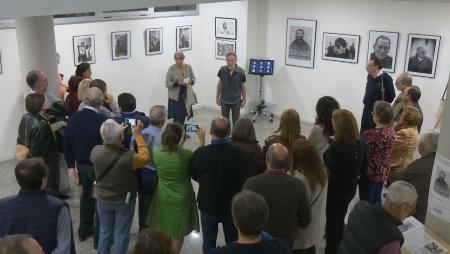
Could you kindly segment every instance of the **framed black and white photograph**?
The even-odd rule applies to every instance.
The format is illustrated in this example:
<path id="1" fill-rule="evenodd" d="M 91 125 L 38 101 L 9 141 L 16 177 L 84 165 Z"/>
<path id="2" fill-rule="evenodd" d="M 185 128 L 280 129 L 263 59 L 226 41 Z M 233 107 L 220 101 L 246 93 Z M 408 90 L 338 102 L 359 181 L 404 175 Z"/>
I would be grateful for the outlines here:
<path id="1" fill-rule="evenodd" d="M 229 39 L 236 40 L 237 38 L 237 19 L 233 18 L 232 18 L 215 17 L 215 36 L 216 38 Z"/>
<path id="2" fill-rule="evenodd" d="M 83 62 L 93 64 L 96 62 L 95 51 L 95 36 L 92 34 L 90 35 L 73 36 L 73 44 L 74 58 L 74 62 L 75 66 Z"/>
<path id="3" fill-rule="evenodd" d="M 287 18 L 286 38 L 285 63 L 287 65 L 310 68 L 314 68 L 315 47 L 316 37 L 316 33 L 317 21 L 313 20 L 295 19 Z"/>
<path id="4" fill-rule="evenodd" d="M 368 55 L 368 60 L 376 57 L 381 61 L 384 71 L 393 73 L 395 70 L 396 63 L 399 34 L 398 32 L 379 31 L 369 30 Z"/>
<path id="5" fill-rule="evenodd" d="M 228 40 L 216 39 L 216 59 L 221 59 L 225 60 L 226 59 L 226 55 L 230 52 L 236 52 L 236 41 Z"/>
<path id="6" fill-rule="evenodd" d="M 192 48 L 192 27 L 191 25 L 187 25 L 185 26 L 180 26 L 176 27 L 176 51 L 180 51 L 191 50 Z"/>
<path id="7" fill-rule="evenodd" d="M 131 32 L 129 31 L 121 31 L 119 32 L 113 32 L 111 33 L 112 53 L 112 60 L 129 59 L 131 56 Z"/>
<path id="8" fill-rule="evenodd" d="M 322 59 L 327 60 L 344 62 L 353 63 L 358 63 L 359 51 L 360 39 L 360 35 L 343 34 L 323 32 Z"/>
<path id="9" fill-rule="evenodd" d="M 150 28 L 145 30 L 145 39 L 146 55 L 162 54 L 163 52 L 163 28 Z"/>
<path id="10" fill-rule="evenodd" d="M 436 67 L 438 58 L 440 42 L 441 36 L 432 35 L 409 34 L 408 39 L 408 45 L 406 54 L 405 65 L 405 71 L 412 75 L 433 78 L 435 77 Z"/>

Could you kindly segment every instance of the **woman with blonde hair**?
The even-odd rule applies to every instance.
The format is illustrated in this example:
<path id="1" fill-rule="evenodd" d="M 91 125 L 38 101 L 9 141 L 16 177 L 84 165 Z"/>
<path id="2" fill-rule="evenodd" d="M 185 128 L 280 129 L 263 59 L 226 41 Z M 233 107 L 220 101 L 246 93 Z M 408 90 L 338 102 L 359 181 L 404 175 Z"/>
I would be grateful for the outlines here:
<path id="1" fill-rule="evenodd" d="M 400 121 L 398 123 L 395 127 L 396 133 L 391 155 L 390 172 L 393 172 L 399 169 L 402 169 L 409 165 L 412 162 L 414 153 L 419 143 L 419 135 L 417 127 L 418 123 L 421 121 L 422 117 L 419 111 L 413 106 L 405 106 L 403 112 L 400 117 Z"/>
<path id="2" fill-rule="evenodd" d="M 324 233 L 326 217 L 325 211 L 326 209 L 326 201 L 328 186 L 328 175 L 318 151 L 316 149 L 309 141 L 299 139 L 293 145 L 290 158 L 291 164 L 289 173 L 303 182 L 306 188 L 308 194 L 312 217 L 311 224 L 304 229 L 298 228 L 297 234 L 294 241 L 293 252 L 295 254 L 304 254 L 315 253 L 316 247 L 322 240 Z"/>
<path id="3" fill-rule="evenodd" d="M 92 79 L 84 79 L 79 83 L 78 88 L 77 96 L 79 101 L 83 101 L 84 99 L 84 95 L 86 91 L 89 87 L 90 83 L 91 83 Z"/>
<path id="4" fill-rule="evenodd" d="M 270 136 L 264 140 L 265 144 L 263 149 L 265 155 L 269 146 L 275 143 L 280 143 L 284 145 L 290 151 L 294 143 L 299 139 L 306 139 L 305 136 L 301 135 L 301 124 L 300 117 L 297 111 L 291 108 L 284 111 L 281 116 L 279 127 L 274 133 L 274 134 Z"/>
<path id="5" fill-rule="evenodd" d="M 342 238 L 342 233 L 344 226 L 344 221 L 350 201 L 354 198 L 359 176 L 365 174 L 368 165 L 367 150 L 366 144 L 360 137 L 359 129 L 354 115 L 349 111 L 345 109 L 339 109 L 332 112 L 332 124 L 335 134 L 335 140 L 325 152 L 323 157 L 325 166 L 329 169 L 329 180 L 327 200 L 326 213 L 327 220 L 326 225 L 326 242 L 327 240 L 325 254 L 336 253 L 340 242 Z"/>

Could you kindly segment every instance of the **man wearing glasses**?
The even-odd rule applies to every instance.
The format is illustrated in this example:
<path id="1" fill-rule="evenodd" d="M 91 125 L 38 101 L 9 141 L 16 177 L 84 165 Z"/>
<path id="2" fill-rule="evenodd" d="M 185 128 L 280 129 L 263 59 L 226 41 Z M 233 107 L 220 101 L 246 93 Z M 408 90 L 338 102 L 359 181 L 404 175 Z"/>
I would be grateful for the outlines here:
<path id="1" fill-rule="evenodd" d="M 392 77 L 386 73 L 385 74 L 382 70 L 383 67 L 381 61 L 377 58 L 373 58 L 368 61 L 367 68 L 368 75 L 367 78 L 365 93 L 363 101 L 364 105 L 363 113 L 361 123 L 361 133 L 365 131 L 375 127 L 375 123 L 373 122 L 373 118 L 371 113 L 374 105 L 376 101 L 382 100 L 390 103 L 394 100 L 395 96 L 395 92 Z"/>

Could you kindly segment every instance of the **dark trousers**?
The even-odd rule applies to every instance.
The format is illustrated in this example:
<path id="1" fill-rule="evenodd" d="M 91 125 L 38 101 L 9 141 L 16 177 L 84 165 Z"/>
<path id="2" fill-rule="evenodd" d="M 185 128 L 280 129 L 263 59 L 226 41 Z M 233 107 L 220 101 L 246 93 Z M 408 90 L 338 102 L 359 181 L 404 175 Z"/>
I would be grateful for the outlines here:
<path id="1" fill-rule="evenodd" d="M 138 179 L 137 184 L 138 182 L 138 202 L 139 208 L 138 206 L 139 222 L 139 228 L 142 229 L 146 227 L 146 218 L 147 218 L 150 206 L 158 181 L 159 177 L 158 176 L 157 171 L 145 169 L 143 169 L 137 175 Z"/>
<path id="2" fill-rule="evenodd" d="M 216 248 L 216 244 L 218 231 L 218 224 L 222 222 L 223 232 L 224 230 L 225 240 L 227 245 L 234 242 L 238 239 L 238 235 L 231 216 L 217 216 L 201 212 L 201 222 L 203 238 L 203 244 L 202 248 L 204 254 L 208 254 L 212 249 Z"/>
<path id="3" fill-rule="evenodd" d="M 371 181 L 367 178 L 364 178 L 360 180 L 359 185 L 359 192 L 360 200 L 364 200 L 372 204 L 379 202 L 381 203 L 381 198 L 384 182 L 379 182 L 381 183 Z"/>
<path id="4" fill-rule="evenodd" d="M 230 110 L 231 110 L 233 126 L 239 119 L 240 117 L 240 104 L 239 102 L 235 104 L 229 104 L 222 102 L 221 105 L 221 112 L 222 116 L 228 119 L 230 119 Z"/>
<path id="5" fill-rule="evenodd" d="M 372 113 L 372 109 L 368 107 L 365 106 L 363 110 L 363 114 L 362 116 L 360 133 L 362 133 L 367 130 L 371 129 L 375 127 L 375 122 L 374 124 Z"/>
<path id="6" fill-rule="evenodd" d="M 58 160 L 51 162 L 47 163 L 48 171 L 48 189 L 49 189 L 51 193 L 55 193 L 59 192 L 60 174 L 59 161 Z"/>
<path id="7" fill-rule="evenodd" d="M 316 254 L 316 250 L 315 246 L 313 246 L 307 249 L 301 249 L 303 250 L 298 249 L 294 249 L 292 253 L 295 254 Z"/>
<path id="8" fill-rule="evenodd" d="M 98 239 L 99 221 L 98 216 L 96 216 L 96 200 L 92 197 L 93 191 L 93 184 L 96 178 L 94 169 L 92 165 L 77 164 L 77 168 L 79 173 L 80 182 L 82 186 L 82 193 L 80 199 L 80 224 L 79 231 L 82 235 L 90 231 L 94 226 L 94 218 L 95 220 L 95 239 L 99 240 Z"/>
<path id="9" fill-rule="evenodd" d="M 354 195 L 350 197 L 342 198 L 344 197 L 337 197 L 334 195 L 329 195 L 327 198 L 326 214 L 327 218 L 326 225 L 326 245 L 325 254 L 336 254 L 342 237 L 343 231 L 345 225 L 344 222 L 348 207 L 348 206 Z"/>

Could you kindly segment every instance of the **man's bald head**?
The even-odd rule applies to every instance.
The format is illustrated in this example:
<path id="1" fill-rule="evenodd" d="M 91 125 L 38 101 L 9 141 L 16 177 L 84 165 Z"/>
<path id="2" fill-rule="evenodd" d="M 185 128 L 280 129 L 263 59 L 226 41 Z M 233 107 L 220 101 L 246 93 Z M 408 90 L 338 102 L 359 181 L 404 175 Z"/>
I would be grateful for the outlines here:
<path id="1" fill-rule="evenodd" d="M 210 134 L 214 137 L 212 138 L 223 139 L 228 138 L 231 132 L 231 125 L 228 119 L 227 119 L 223 117 L 218 117 L 211 122 L 211 127 Z"/>
<path id="2" fill-rule="evenodd" d="M 44 73 L 40 71 L 33 70 L 27 73 L 26 81 L 28 85 L 34 92 L 44 94 L 47 89 L 48 83 L 48 79 L 45 73 Z"/>
<path id="3" fill-rule="evenodd" d="M 266 156 L 266 161 L 268 168 L 275 169 L 285 169 L 287 170 L 289 166 L 289 152 L 287 148 L 283 145 L 279 143 L 276 143 L 269 146 Z"/>
<path id="4" fill-rule="evenodd" d="M 395 84 L 395 85 L 398 90 L 403 92 L 406 88 L 411 86 L 413 81 L 412 77 L 407 73 L 405 72 L 401 74 L 397 77 Z"/>
<path id="5" fill-rule="evenodd" d="M 44 253 L 41 247 L 38 242 L 30 237 L 32 236 L 21 234 L 23 235 L 10 235 L 0 239 L 0 254 L 9 254 L 13 253 L 20 254 L 40 254 Z"/>

